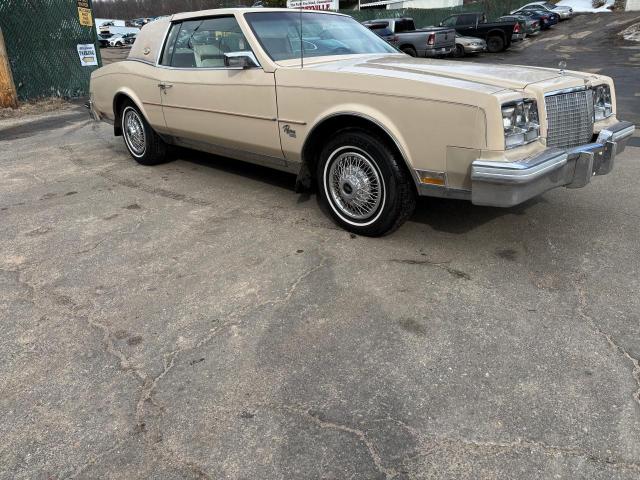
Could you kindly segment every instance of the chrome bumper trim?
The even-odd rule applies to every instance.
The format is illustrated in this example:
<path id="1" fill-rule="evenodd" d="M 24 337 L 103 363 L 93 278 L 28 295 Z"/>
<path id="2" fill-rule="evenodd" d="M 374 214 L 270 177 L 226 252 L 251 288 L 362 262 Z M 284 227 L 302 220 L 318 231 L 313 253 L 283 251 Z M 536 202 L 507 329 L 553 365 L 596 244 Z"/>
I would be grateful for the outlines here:
<path id="1" fill-rule="evenodd" d="M 512 162 L 494 162 L 477 160 L 472 163 L 471 179 L 472 183 L 471 198 L 473 204 L 491 206 L 508 207 L 516 205 L 556 187 L 579 188 L 586 186 L 594 175 L 606 175 L 612 171 L 616 155 L 624 151 L 627 141 L 633 134 L 635 126 L 629 122 L 621 121 L 601 131 L 598 136 L 596 142 L 565 150 L 550 148 L 535 156 Z"/>

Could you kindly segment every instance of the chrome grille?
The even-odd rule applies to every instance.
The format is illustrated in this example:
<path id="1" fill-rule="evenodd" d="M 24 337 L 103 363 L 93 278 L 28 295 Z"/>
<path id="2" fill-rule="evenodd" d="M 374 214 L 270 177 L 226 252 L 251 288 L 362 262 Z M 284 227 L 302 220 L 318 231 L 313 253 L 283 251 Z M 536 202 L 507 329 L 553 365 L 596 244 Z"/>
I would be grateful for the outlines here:
<path id="1" fill-rule="evenodd" d="M 583 90 L 565 93 L 561 93 L 545 97 L 546 110 L 548 123 L 547 140 L 547 146 L 564 148 L 577 146 L 590 142 L 593 134 L 594 113 L 593 98 L 591 90 Z"/>

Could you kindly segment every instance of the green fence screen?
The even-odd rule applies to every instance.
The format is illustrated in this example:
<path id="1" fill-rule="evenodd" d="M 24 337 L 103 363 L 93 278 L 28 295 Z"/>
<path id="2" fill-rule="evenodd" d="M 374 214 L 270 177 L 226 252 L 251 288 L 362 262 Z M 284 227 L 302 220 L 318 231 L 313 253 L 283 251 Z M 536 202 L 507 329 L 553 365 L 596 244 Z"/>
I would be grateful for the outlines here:
<path id="1" fill-rule="evenodd" d="M 2 28 L 19 100 L 25 100 L 48 96 L 73 97 L 88 95 L 90 74 L 97 66 L 81 66 L 77 44 L 94 44 L 100 64 L 98 45 L 95 45 L 96 36 L 94 27 L 80 25 L 78 7 L 83 4 L 91 6 L 90 1 L 64 0 L 0 0 L 0 28 Z"/>
<path id="2" fill-rule="evenodd" d="M 415 9 L 411 8 L 403 9 L 382 9 L 366 8 L 358 11 L 354 10 L 341 10 L 341 13 L 348 14 L 358 21 L 372 20 L 382 18 L 413 17 L 417 28 L 436 25 L 445 18 L 450 15 L 459 13 L 480 12 L 485 12 L 489 20 L 495 19 L 530 2 L 532 0 L 489 0 L 455 7 L 432 9 Z"/>

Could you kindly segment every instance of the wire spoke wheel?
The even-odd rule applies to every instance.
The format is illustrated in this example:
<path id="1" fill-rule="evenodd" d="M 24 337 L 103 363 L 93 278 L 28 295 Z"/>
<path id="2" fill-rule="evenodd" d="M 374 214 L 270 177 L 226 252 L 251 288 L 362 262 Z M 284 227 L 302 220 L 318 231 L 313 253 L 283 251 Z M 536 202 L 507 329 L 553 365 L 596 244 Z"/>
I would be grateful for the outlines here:
<path id="1" fill-rule="evenodd" d="M 141 118 L 137 111 L 130 107 L 125 110 L 123 120 L 123 131 L 127 145 L 131 151 L 136 156 L 140 156 L 144 155 L 146 147 L 146 139 L 144 126 Z"/>
<path id="2" fill-rule="evenodd" d="M 329 164 L 329 168 L 325 178 L 332 202 L 342 215 L 357 222 L 365 221 L 374 215 L 378 211 L 384 196 L 384 186 L 378 169 L 368 157 L 355 149 L 348 148 L 334 154 Z"/>

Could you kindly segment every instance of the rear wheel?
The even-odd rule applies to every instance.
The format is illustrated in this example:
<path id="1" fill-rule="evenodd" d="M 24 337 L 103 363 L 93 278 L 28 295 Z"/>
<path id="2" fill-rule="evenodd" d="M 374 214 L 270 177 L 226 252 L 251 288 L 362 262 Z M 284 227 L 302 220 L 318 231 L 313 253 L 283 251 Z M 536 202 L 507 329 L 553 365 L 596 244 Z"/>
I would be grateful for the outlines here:
<path id="1" fill-rule="evenodd" d="M 403 161 L 391 147 L 368 132 L 360 129 L 343 130 L 333 137 L 322 150 L 316 173 L 319 193 L 322 202 L 336 222 L 345 229 L 357 234 L 369 236 L 381 236 L 392 232 L 404 223 L 414 211 L 416 203 L 416 193 L 412 178 L 404 166 Z"/>
<path id="2" fill-rule="evenodd" d="M 417 57 L 417 53 L 415 49 L 412 47 L 401 47 L 401 50 L 408 55 L 412 56 L 413 57 Z"/>
<path id="3" fill-rule="evenodd" d="M 487 50 L 492 53 L 496 53 L 501 52 L 504 48 L 504 40 L 499 35 L 490 36 L 487 40 Z"/>
<path id="4" fill-rule="evenodd" d="M 139 163 L 143 165 L 154 165 L 162 163 L 167 160 L 167 146 L 157 133 L 153 130 L 139 110 L 132 102 L 128 101 L 124 105 L 120 116 L 122 133 L 128 150 L 132 157 Z"/>

